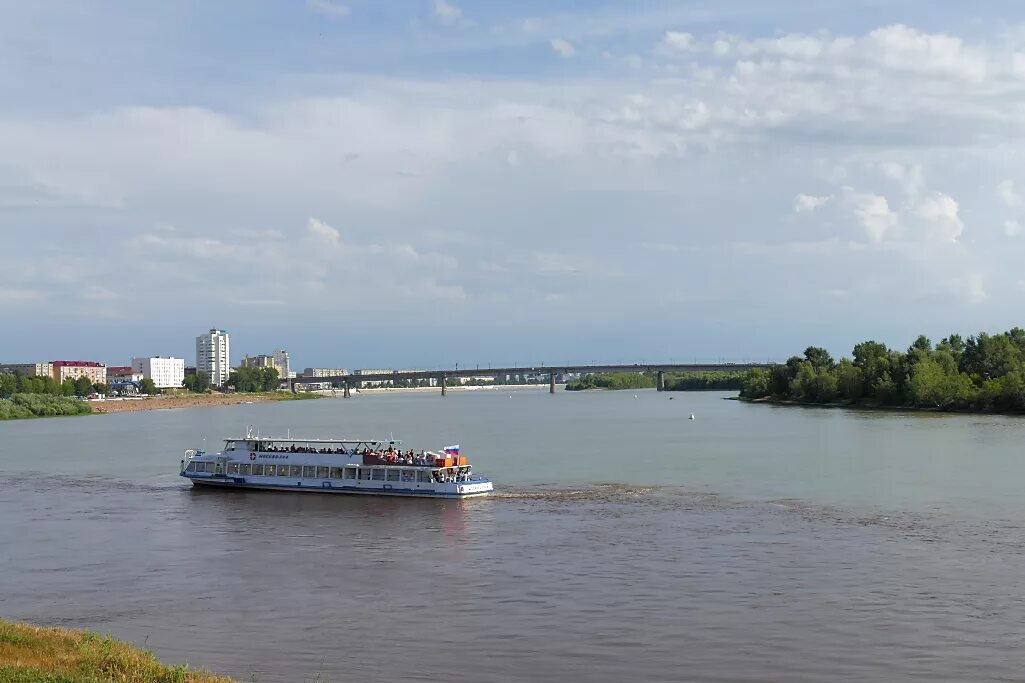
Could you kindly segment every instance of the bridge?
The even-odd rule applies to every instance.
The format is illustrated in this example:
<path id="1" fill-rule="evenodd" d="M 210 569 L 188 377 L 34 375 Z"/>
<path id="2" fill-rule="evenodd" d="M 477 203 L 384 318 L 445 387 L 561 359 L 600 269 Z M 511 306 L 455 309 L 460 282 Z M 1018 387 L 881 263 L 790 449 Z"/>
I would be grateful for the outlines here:
<path id="1" fill-rule="evenodd" d="M 554 394 L 558 375 L 566 373 L 580 374 L 630 372 L 656 374 L 656 389 L 663 392 L 665 373 L 712 372 L 743 372 L 758 368 L 772 368 L 772 363 L 735 363 L 685 364 L 669 363 L 665 364 L 644 364 L 566 365 L 548 366 L 471 368 L 438 370 L 395 371 L 391 372 L 326 376 L 298 376 L 290 381 L 290 388 L 294 392 L 302 385 L 329 383 L 342 386 L 346 398 L 350 397 L 351 388 L 365 382 L 378 382 L 402 380 L 436 380 L 443 395 L 447 395 L 447 383 L 449 378 L 514 375 L 549 375 L 549 391 Z"/>

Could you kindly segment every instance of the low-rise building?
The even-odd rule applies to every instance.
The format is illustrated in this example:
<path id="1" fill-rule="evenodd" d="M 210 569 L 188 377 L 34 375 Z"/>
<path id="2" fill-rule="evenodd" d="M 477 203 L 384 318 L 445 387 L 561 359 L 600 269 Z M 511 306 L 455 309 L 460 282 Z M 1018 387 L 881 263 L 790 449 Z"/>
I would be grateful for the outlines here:
<path id="1" fill-rule="evenodd" d="M 152 380 L 155 386 L 160 389 L 173 388 L 182 388 L 184 378 L 185 360 L 180 358 L 158 357 L 132 358 L 132 370 L 137 373 L 141 373 L 143 378 Z"/>
<path id="2" fill-rule="evenodd" d="M 26 363 L 0 364 L 0 373 L 4 373 L 17 374 L 28 377 L 34 376 L 39 377 L 53 377 L 53 363 L 42 362 L 44 363 Z"/>
<path id="3" fill-rule="evenodd" d="M 81 377 L 86 377 L 91 383 L 106 383 L 106 366 L 101 363 L 90 361 L 64 360 L 52 361 L 53 377 L 56 382 L 61 383 L 66 379 L 76 380 Z"/>
<path id="4" fill-rule="evenodd" d="M 140 382 L 144 377 L 141 371 L 137 372 L 130 366 L 107 366 L 107 383 L 111 385 L 123 382 Z"/>

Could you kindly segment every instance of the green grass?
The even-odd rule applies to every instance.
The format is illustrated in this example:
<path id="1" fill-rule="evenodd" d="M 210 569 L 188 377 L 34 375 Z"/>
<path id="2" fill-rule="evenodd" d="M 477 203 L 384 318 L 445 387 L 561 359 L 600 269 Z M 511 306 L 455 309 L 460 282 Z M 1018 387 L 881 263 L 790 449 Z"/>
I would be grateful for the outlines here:
<path id="1" fill-rule="evenodd" d="M 152 653 L 106 636 L 99 635 L 92 632 L 40 627 L 0 620 L 0 683 L 101 683 L 113 681 L 124 683 L 233 683 L 232 679 L 190 669 L 187 665 L 169 666 L 158 661 Z"/>

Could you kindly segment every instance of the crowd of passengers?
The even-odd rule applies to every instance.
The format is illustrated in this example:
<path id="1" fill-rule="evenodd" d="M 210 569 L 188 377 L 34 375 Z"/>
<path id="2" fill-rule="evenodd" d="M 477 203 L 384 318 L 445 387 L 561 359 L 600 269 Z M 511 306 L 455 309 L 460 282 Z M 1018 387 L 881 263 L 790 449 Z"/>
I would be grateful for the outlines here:
<path id="1" fill-rule="evenodd" d="M 309 453 L 324 454 L 359 455 L 376 457 L 382 462 L 413 465 L 433 465 L 435 456 L 422 450 L 418 455 L 411 449 L 404 453 L 392 447 L 380 451 L 368 448 L 351 450 L 343 447 L 335 448 L 320 448 L 292 445 L 288 447 L 279 447 L 271 445 L 265 448 L 265 452 Z"/>

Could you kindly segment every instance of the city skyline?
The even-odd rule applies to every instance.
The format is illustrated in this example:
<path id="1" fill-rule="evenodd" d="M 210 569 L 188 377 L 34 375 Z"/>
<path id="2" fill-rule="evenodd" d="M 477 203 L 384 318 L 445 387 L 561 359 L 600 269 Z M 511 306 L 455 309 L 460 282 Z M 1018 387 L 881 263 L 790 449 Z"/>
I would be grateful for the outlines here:
<path id="1" fill-rule="evenodd" d="M 957 3 L 793 2 L 538 2 L 510 5 L 436 0 L 384 3 L 312 1 L 245 3 L 1 3 L 0 48 L 0 233 L 14 258 L 0 274 L 0 361 L 77 357 L 115 361 L 150 352 L 189 357 L 190 337 L 216 323 L 238 339 L 234 358 L 288 348 L 295 366 L 404 367 L 668 359 L 782 360 L 813 342 L 842 355 L 867 338 L 902 348 L 916 337 L 1003 330 L 1025 322 L 1018 257 L 1025 239 L 1025 10 L 1009 1 L 968 8 Z"/>

